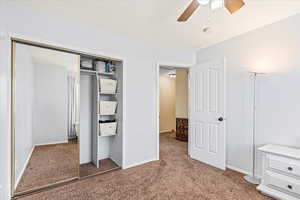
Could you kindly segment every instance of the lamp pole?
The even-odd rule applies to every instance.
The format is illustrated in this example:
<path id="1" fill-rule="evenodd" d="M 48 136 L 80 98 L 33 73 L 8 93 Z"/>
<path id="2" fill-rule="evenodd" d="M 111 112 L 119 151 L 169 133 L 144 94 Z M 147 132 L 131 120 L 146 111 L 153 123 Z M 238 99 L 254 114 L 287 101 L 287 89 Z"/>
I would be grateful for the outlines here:
<path id="1" fill-rule="evenodd" d="M 243 178 L 249 183 L 257 185 L 260 184 L 260 180 L 255 176 L 255 172 L 256 154 L 256 84 L 257 76 L 262 73 L 253 72 L 249 72 L 252 74 L 253 74 L 253 106 L 252 110 L 253 114 L 253 119 L 252 136 L 252 146 L 253 144 L 252 152 L 253 156 L 252 165 L 252 175 L 247 175 Z"/>

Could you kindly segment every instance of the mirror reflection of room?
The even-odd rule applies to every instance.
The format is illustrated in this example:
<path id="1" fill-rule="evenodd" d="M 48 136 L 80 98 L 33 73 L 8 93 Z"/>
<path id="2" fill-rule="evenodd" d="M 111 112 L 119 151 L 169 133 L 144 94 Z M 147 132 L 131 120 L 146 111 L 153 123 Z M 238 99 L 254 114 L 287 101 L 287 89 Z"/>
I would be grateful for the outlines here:
<path id="1" fill-rule="evenodd" d="M 78 129 L 77 125 L 79 119 L 77 97 L 78 93 L 79 59 L 78 55 L 22 44 L 18 43 L 14 43 L 15 81 L 15 187 L 15 193 L 19 193 L 40 188 L 66 180 L 70 180 L 79 176 L 79 166 Z"/>

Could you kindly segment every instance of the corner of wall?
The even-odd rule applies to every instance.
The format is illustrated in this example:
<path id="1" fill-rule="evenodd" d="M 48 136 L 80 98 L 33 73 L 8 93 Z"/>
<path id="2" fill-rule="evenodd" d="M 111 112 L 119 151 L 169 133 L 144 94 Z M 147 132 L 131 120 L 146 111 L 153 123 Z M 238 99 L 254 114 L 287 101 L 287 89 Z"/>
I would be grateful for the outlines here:
<path id="1" fill-rule="evenodd" d="M 0 162 L 0 167 L 3 171 L 0 174 L 0 198 L 4 200 L 6 199 L 10 199 L 10 165 L 11 158 L 10 155 L 11 154 L 10 147 L 10 123 L 11 125 L 10 119 L 11 115 L 10 110 L 10 54 L 10 42 L 9 37 L 5 28 L 1 22 L 0 23 L 0 72 L 1 76 L 0 81 L 0 96 L 6 98 L 1 98 L 0 107 L 0 132 L 3 134 L 0 134 L 0 154 L 1 160 L 6 162 Z M 0 11 L 1 14 L 1 8 Z"/>

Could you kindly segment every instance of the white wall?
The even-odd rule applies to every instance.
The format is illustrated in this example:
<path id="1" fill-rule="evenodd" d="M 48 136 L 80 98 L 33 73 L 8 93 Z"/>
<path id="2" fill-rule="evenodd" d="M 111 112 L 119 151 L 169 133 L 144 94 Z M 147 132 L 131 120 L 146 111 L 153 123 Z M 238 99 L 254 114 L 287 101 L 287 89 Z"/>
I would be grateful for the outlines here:
<path id="1" fill-rule="evenodd" d="M 67 142 L 68 138 L 68 88 L 67 77 L 68 73 L 65 67 L 55 65 L 42 62 L 35 62 L 35 78 L 34 99 L 35 103 L 34 112 L 34 144 L 39 145 L 57 143 L 63 143 Z"/>
<path id="2" fill-rule="evenodd" d="M 10 130 L 11 132 L 10 125 L 10 120 L 11 116 L 10 107 L 10 78 L 11 70 L 9 66 L 11 61 L 7 58 L 10 58 L 10 44 L 7 36 L 6 21 L 7 17 L 6 14 L 7 12 L 4 4 L 4 0 L 0 0 L 0 51 L 0 96 L 2 97 L 0 103 L 0 132 L 3 134 L 0 134 L 0 168 L 3 170 L 0 174 L 0 187 L 2 187 L 2 190 L 0 190 L 0 197 L 3 197 L 4 200 L 8 199 L 10 190 L 10 154 L 11 156 L 10 147 Z"/>
<path id="3" fill-rule="evenodd" d="M 0 103 L 0 132 L 3 134 L 0 134 L 0 167 L 2 170 L 0 174 L 0 187 L 2 187 L 2 190 L 0 190 L 0 197 L 3 197 L 5 200 L 9 198 L 10 190 L 10 182 L 11 184 L 10 175 L 10 163 L 11 159 L 10 154 L 11 156 L 10 145 L 11 141 L 10 132 L 11 131 L 10 126 L 11 113 L 10 110 L 10 77 L 11 73 L 10 64 L 10 60 L 8 59 L 10 56 L 10 44 L 8 39 L 6 35 L 5 28 L 3 25 L 5 18 L 3 15 L 5 13 L 4 10 L 1 10 L 1 0 L 0 2 L 0 18 L 1 16 L 0 25 L 0 84 L 0 96 L 2 97 Z"/>
<path id="4" fill-rule="evenodd" d="M 197 64 L 205 60 L 219 58 L 225 56 L 227 60 L 227 164 L 233 167 L 246 171 L 251 171 L 251 122 L 251 97 L 252 91 L 250 79 L 247 70 L 257 70 L 269 73 L 267 76 L 263 76 L 259 78 L 258 88 L 257 139 L 259 146 L 267 143 L 272 143 L 300 147 L 300 129 L 298 120 L 300 111 L 300 94 L 299 90 L 300 80 L 300 55 L 299 51 L 300 43 L 300 15 L 296 15 L 280 22 L 262 28 L 205 49 L 199 50 L 197 54 Z M 258 161 L 262 160 L 259 156 Z"/>
<path id="5" fill-rule="evenodd" d="M 126 38 L 97 28 L 76 23 L 75 21 L 67 21 L 54 15 L 48 15 L 24 6 L 20 6 L 17 1 L 7 1 L 6 7 L 2 11 L 7 15 L 4 18 L 6 30 L 13 36 L 41 42 L 96 54 L 123 59 L 124 63 L 124 115 L 124 134 L 123 167 L 125 168 L 146 162 L 152 160 L 158 159 L 158 133 L 156 115 L 157 114 L 156 81 L 157 69 L 158 63 L 169 65 L 182 66 L 189 66 L 193 65 L 195 56 L 193 50 L 160 49 L 140 42 L 130 40 Z M 6 55 L 1 63 L 0 69 L 4 72 L 3 80 L 5 83 L 0 92 L 6 97 L 10 96 L 8 88 L 10 79 L 9 74 L 9 65 L 4 65 L 11 59 Z M 4 150 L 5 158 L 9 158 L 9 127 L 5 125 L 4 133 L 0 137 L 0 145 Z M 4 180 L 0 180 L 5 186 L 5 194 L 8 194 L 9 176 L 0 176 Z M 9 162 L 2 162 L 0 168 L 9 172 Z M 1 109 L 8 109 L 10 100 L 8 97 L 8 102 L 1 102 Z M 3 44 L 5 45 L 0 47 L 0 51 L 4 50 L 8 53 L 7 37 Z M 9 110 L 4 111 L 2 117 L 9 119 Z"/>
<path id="6" fill-rule="evenodd" d="M 122 166 L 123 155 L 122 150 L 123 152 L 123 128 L 124 122 L 122 117 L 123 107 L 124 107 L 123 100 L 124 93 L 123 92 L 118 95 L 117 102 L 118 103 L 117 110 L 117 134 L 113 137 L 111 137 L 110 144 L 110 157 L 114 162 L 120 166 Z M 116 77 L 118 81 L 117 87 L 117 91 L 123 91 L 123 63 L 118 63 L 118 65 L 116 68 Z"/>
<path id="7" fill-rule="evenodd" d="M 16 174 L 16 181 L 19 181 L 27 165 L 28 160 L 29 160 L 34 146 L 33 137 L 33 124 L 34 102 L 34 78 L 35 71 L 31 56 L 25 45 L 17 44 L 16 47 L 16 111 L 16 125 L 15 132 L 16 136 L 15 141 L 15 152 L 16 160 L 15 158 L 16 168 L 15 172 Z"/>
<path id="8" fill-rule="evenodd" d="M 92 118 L 92 86 L 92 80 L 91 76 L 83 75 L 81 75 L 80 78 L 80 139 L 80 164 L 88 163 L 92 161 L 92 144 L 91 140 L 92 136 L 91 134 L 92 130 L 92 124 L 91 126 Z"/>

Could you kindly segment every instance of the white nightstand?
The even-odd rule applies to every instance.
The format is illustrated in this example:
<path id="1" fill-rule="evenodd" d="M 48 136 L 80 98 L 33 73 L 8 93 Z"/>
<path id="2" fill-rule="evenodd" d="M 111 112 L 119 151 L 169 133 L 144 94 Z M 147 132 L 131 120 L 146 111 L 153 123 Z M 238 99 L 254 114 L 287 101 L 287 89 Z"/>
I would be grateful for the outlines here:
<path id="1" fill-rule="evenodd" d="M 300 200 L 300 149 L 288 147 L 277 145 L 273 145 L 269 144 L 262 147 L 257 150 L 263 152 L 263 165 L 262 167 L 263 171 L 261 183 L 257 188 L 258 190 L 267 195 L 278 199 L 285 200 Z"/>

